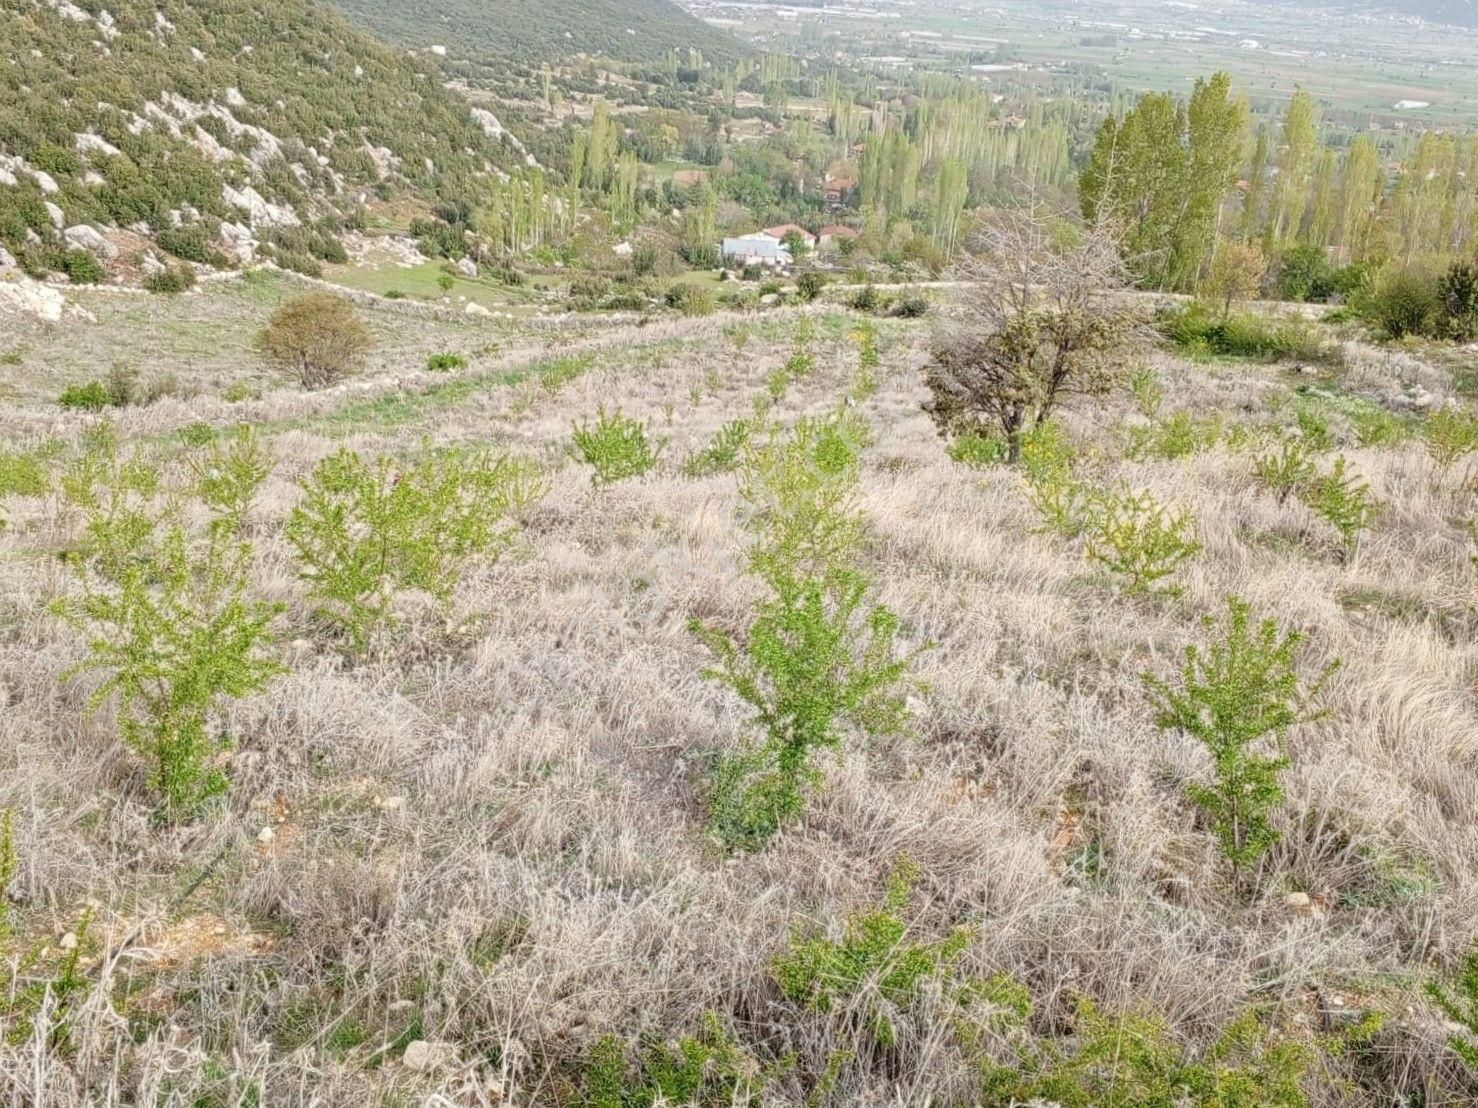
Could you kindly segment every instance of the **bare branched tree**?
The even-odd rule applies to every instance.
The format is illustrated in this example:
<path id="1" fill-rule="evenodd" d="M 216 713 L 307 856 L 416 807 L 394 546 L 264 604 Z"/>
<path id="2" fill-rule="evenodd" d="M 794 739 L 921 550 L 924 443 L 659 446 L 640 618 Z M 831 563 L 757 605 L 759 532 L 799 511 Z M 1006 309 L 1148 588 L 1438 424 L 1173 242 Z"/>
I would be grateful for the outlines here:
<path id="1" fill-rule="evenodd" d="M 1097 229 L 1077 230 L 1052 217 L 1034 200 L 1021 207 L 1000 212 L 983 222 L 972 238 L 969 251 L 955 266 L 956 278 L 966 283 L 940 316 L 924 376 L 932 397 L 924 405 L 944 436 L 972 433 L 990 437 L 1005 436 L 1009 461 L 1019 459 L 1022 435 L 1072 397 L 1103 395 L 1126 377 L 1141 345 L 1140 317 L 1124 294 L 1128 278 L 1112 238 Z"/>

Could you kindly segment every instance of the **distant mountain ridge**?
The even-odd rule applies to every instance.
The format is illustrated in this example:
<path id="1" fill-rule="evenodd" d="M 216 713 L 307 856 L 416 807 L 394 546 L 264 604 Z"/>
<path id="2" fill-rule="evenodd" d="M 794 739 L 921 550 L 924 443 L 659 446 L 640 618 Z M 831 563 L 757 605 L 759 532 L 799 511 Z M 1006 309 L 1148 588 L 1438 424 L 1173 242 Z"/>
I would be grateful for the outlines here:
<path id="1" fill-rule="evenodd" d="M 418 49 L 444 45 L 450 56 L 475 60 L 536 63 L 561 59 L 581 53 L 639 62 L 660 62 L 670 50 L 683 54 L 692 48 L 711 61 L 729 65 L 743 50 L 736 39 L 692 16 L 668 0 L 424 0 L 418 4 L 397 0 L 330 0 L 366 28 L 394 43 Z"/>
<path id="2" fill-rule="evenodd" d="M 413 191 L 431 202 L 452 197 L 468 179 L 522 161 L 491 121 L 476 119 L 463 99 L 445 89 L 437 67 L 384 46 L 328 7 L 298 0 L 0 0 L 0 247 L 31 272 L 91 273 L 79 250 L 112 261 L 120 248 L 97 231 L 125 227 L 127 244 L 152 243 L 191 261 L 246 261 L 260 250 L 303 268 L 337 253 L 337 221 L 370 192 Z"/>

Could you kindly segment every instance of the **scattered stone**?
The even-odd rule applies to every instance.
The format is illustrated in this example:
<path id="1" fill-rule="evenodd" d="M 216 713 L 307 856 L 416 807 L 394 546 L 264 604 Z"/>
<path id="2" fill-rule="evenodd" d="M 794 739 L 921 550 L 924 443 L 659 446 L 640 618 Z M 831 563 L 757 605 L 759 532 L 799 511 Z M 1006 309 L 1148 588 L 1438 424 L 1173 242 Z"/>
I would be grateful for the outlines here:
<path id="1" fill-rule="evenodd" d="M 151 277 L 159 275 L 167 271 L 167 266 L 151 252 L 142 254 L 141 269 L 145 277 Z"/>
<path id="2" fill-rule="evenodd" d="M 418 1040 L 413 1041 L 407 1045 L 402 1059 L 406 1067 L 416 1072 L 428 1072 L 442 1068 L 455 1062 L 456 1058 L 456 1049 L 454 1044 L 446 1042 Z"/>
<path id="3" fill-rule="evenodd" d="M 0 246 L 0 269 L 13 268 L 17 266 L 17 260 L 2 246 Z"/>
<path id="4" fill-rule="evenodd" d="M 258 843 L 265 845 L 271 844 L 275 839 L 275 831 L 273 827 L 269 825 L 263 827 L 259 832 L 257 836 Z"/>
<path id="5" fill-rule="evenodd" d="M 1311 915 L 1313 910 L 1313 903 L 1311 897 L 1306 892 L 1293 892 L 1288 895 L 1285 902 L 1288 908 L 1301 915 Z"/>
<path id="6" fill-rule="evenodd" d="M 57 231 L 63 230 L 65 224 L 65 216 L 63 210 L 56 204 L 50 201 L 45 201 L 44 206 L 49 219 Z"/>
<path id="7" fill-rule="evenodd" d="M 64 950 L 72 950 L 77 947 L 79 941 L 77 935 L 73 932 L 68 932 L 63 935 L 59 941 L 60 948 Z"/>
<path id="8" fill-rule="evenodd" d="M 466 256 L 456 262 L 457 270 L 464 276 L 468 278 L 475 278 L 479 275 L 479 270 L 476 262 Z"/>
<path id="9" fill-rule="evenodd" d="M 490 310 L 483 306 L 474 302 L 469 301 L 464 310 L 465 314 L 471 316 L 480 316 L 489 317 L 493 314 Z"/>

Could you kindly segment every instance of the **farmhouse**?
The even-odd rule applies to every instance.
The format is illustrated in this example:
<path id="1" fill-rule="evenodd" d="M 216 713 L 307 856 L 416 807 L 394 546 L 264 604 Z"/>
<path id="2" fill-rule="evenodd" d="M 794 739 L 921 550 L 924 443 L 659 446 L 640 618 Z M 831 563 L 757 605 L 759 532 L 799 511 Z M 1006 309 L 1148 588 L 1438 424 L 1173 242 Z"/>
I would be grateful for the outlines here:
<path id="1" fill-rule="evenodd" d="M 762 232 L 743 236 L 724 238 L 721 245 L 721 253 L 726 263 L 741 265 L 758 265 L 774 267 L 788 267 L 793 260 L 789 250 L 770 234 Z"/>

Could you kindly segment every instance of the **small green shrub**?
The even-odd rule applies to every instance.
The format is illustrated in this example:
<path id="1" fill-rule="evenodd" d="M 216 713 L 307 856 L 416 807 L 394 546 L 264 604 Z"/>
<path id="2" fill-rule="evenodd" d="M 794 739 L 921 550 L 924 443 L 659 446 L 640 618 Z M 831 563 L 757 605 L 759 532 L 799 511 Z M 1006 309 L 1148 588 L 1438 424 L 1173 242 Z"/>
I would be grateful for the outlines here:
<path id="1" fill-rule="evenodd" d="M 1438 329 L 1442 336 L 1456 342 L 1466 343 L 1478 338 L 1478 265 L 1454 261 L 1440 278 L 1437 285 L 1438 313 Z"/>
<path id="2" fill-rule="evenodd" d="M 1213 784 L 1192 784 L 1186 789 L 1191 800 L 1205 813 L 1227 859 L 1236 871 L 1257 862 L 1278 837 L 1269 817 L 1283 799 L 1279 776 L 1288 763 L 1286 741 L 1291 727 L 1319 719 L 1325 712 L 1312 707 L 1334 667 L 1331 663 L 1309 688 L 1300 681 L 1297 663 L 1304 636 L 1296 632 L 1282 633 L 1272 618 L 1253 624 L 1249 605 L 1235 597 L 1229 599 L 1227 618 L 1219 633 L 1215 619 L 1204 619 L 1206 631 L 1216 636 L 1204 647 L 1188 645 L 1176 687 L 1150 674 L 1144 677 L 1160 729 L 1185 733 L 1203 744 L 1213 760 Z"/>
<path id="3" fill-rule="evenodd" d="M 811 376 L 815 369 L 814 357 L 807 351 L 798 349 L 790 356 L 785 365 L 784 370 L 788 377 L 794 380 L 803 380 Z"/>
<path id="4" fill-rule="evenodd" d="M 1346 459 L 1341 457 L 1336 459 L 1331 473 L 1317 479 L 1304 489 L 1302 495 L 1306 504 L 1334 527 L 1340 536 L 1344 558 L 1351 561 L 1357 554 L 1361 537 L 1381 510 L 1371 493 L 1368 483 L 1348 471 Z"/>
<path id="5" fill-rule="evenodd" d="M 35 497 L 44 495 L 51 489 L 51 479 L 47 468 L 42 459 L 34 452 L 0 448 L 0 498 L 11 496 Z"/>
<path id="6" fill-rule="evenodd" d="M 1411 270 L 1393 269 L 1382 274 L 1360 306 L 1362 314 L 1380 327 L 1387 337 L 1397 340 L 1412 335 L 1425 335 L 1432 331 L 1438 315 L 1439 306 L 1436 285 L 1425 275 Z"/>
<path id="7" fill-rule="evenodd" d="M 1157 373 L 1152 367 L 1144 366 L 1135 371 L 1129 379 L 1129 388 L 1137 409 L 1146 420 L 1155 421 L 1159 419 L 1164 399 L 1164 388 Z"/>
<path id="8" fill-rule="evenodd" d="M 284 531 L 301 564 L 300 572 L 322 617 L 347 635 L 354 652 L 364 652 L 376 630 L 389 621 L 391 603 L 396 590 L 418 590 L 444 603 L 449 599 L 465 565 L 475 556 L 492 556 L 513 538 L 506 519 L 543 496 L 544 482 L 534 466 L 521 460 L 467 451 L 440 452 L 404 468 L 385 456 L 371 465 L 346 448 L 318 463 L 305 486 L 303 500 L 290 515 Z"/>
<path id="9" fill-rule="evenodd" d="M 919 941 L 910 938 L 910 925 L 905 916 L 918 875 L 917 867 L 905 860 L 894 869 L 881 908 L 847 920 L 841 938 L 834 940 L 813 931 L 793 934 L 787 951 L 776 958 L 772 969 L 783 994 L 792 1002 L 823 1013 L 855 1003 L 857 1021 L 882 1046 L 892 1046 L 897 1040 L 896 1018 L 919 1003 L 929 985 L 940 987 L 946 1001 L 957 1001 L 970 985 L 960 972 L 958 962 L 974 936 L 969 928 L 957 927 L 941 940 Z"/>
<path id="10" fill-rule="evenodd" d="M 1424 441 L 1428 452 L 1433 461 L 1442 468 L 1448 468 L 1465 455 L 1478 450 L 1478 415 L 1457 407 L 1445 406 L 1432 413 L 1427 419 L 1423 428 Z"/>
<path id="11" fill-rule="evenodd" d="M 231 403 L 237 403 L 249 400 L 257 400 L 261 398 L 261 390 L 257 387 L 248 382 L 241 381 L 232 383 L 221 394 L 224 401 Z"/>
<path id="12" fill-rule="evenodd" d="M 117 584 L 128 570 L 155 558 L 157 531 L 177 510 L 175 504 L 159 502 L 163 477 L 158 467 L 135 457 L 123 457 L 112 425 L 103 424 L 86 440 L 86 448 L 63 472 L 60 483 L 65 503 L 83 513 L 83 527 L 74 548 L 65 553 L 65 560 L 86 564 L 91 571 Z"/>
<path id="13" fill-rule="evenodd" d="M 183 445 L 193 448 L 197 448 L 207 445 L 216 440 L 219 434 L 215 427 L 202 421 L 198 421 L 181 428 L 178 434 Z"/>
<path id="14" fill-rule="evenodd" d="M 903 695 L 910 658 L 894 651 L 900 623 L 889 610 L 872 602 L 870 580 L 854 565 L 863 525 L 854 503 L 866 428 L 849 412 L 826 419 L 804 418 L 787 434 L 747 448 L 739 489 L 750 512 L 747 525 L 756 538 L 748 551 L 748 568 L 770 588 L 744 636 L 736 636 L 695 622 L 692 626 L 717 658 L 705 676 L 730 688 L 751 709 L 760 737 L 717 759 L 711 778 L 708 799 L 711 826 L 722 841 L 733 848 L 756 849 L 804 811 L 806 796 L 820 780 L 815 755 L 838 748 L 849 733 L 872 736 L 896 733 L 906 718 Z"/>
<path id="15" fill-rule="evenodd" d="M 1413 422 L 1374 404 L 1363 404 L 1355 407 L 1349 412 L 1349 419 L 1358 444 L 1363 447 L 1385 447 L 1398 445 L 1411 437 L 1414 432 Z"/>
<path id="16" fill-rule="evenodd" d="M 698 478 L 731 471 L 738 465 L 744 449 L 756 429 L 756 421 L 740 418 L 724 424 L 705 447 L 687 459 L 683 465 L 683 475 Z"/>
<path id="17" fill-rule="evenodd" d="M 538 372 L 540 384 L 549 395 L 556 395 L 567 385 L 577 379 L 589 369 L 594 360 L 590 354 L 568 356 L 556 359 L 542 367 Z"/>
<path id="18" fill-rule="evenodd" d="M 1276 494 L 1279 504 L 1285 503 L 1290 494 L 1300 493 L 1312 483 L 1316 474 L 1316 468 L 1307 446 L 1299 438 L 1285 437 L 1277 449 L 1258 456 L 1254 461 L 1254 470 L 1259 481 Z"/>
<path id="19" fill-rule="evenodd" d="M 1333 449 L 1335 440 L 1327 412 L 1312 403 L 1305 401 L 1297 404 L 1294 411 L 1295 425 L 1304 444 L 1310 451 L 1322 453 Z"/>
<path id="20" fill-rule="evenodd" d="M 1309 321 L 1297 316 L 1270 318 L 1250 313 L 1233 313 L 1223 316 L 1215 314 L 1202 305 L 1193 303 L 1181 307 L 1165 309 L 1155 315 L 1155 325 L 1160 334 L 1190 354 L 1231 356 L 1268 360 L 1320 361 L 1328 356 L 1316 329 Z"/>
<path id="21" fill-rule="evenodd" d="M 208 440 L 204 454 L 191 461 L 198 497 L 210 512 L 215 524 L 230 534 L 241 534 L 257 491 L 272 471 L 272 461 L 253 426 L 242 424 L 226 441 L 215 435 Z"/>
<path id="22" fill-rule="evenodd" d="M 853 293 L 848 302 L 852 309 L 860 312 L 871 313 L 878 310 L 881 299 L 879 292 L 873 284 L 869 283 Z"/>
<path id="23" fill-rule="evenodd" d="M 1199 1058 L 1186 1054 L 1162 1019 L 1147 1015 L 1105 1016 L 1087 999 L 1079 1003 L 1071 1054 L 1051 1053 L 1042 1068 L 1046 1071 L 1021 1083 L 1008 1080 L 1001 1103 L 1047 1103 L 1074 1108 L 1308 1108 L 1303 1086 L 1314 1061 L 1315 1049 L 1296 1038 L 1278 1035 L 1249 1012 L 1235 1020 Z"/>
<path id="24" fill-rule="evenodd" d="M 1221 438 L 1222 429 L 1220 420 L 1213 416 L 1199 417 L 1181 409 L 1153 423 L 1131 427 L 1128 456 L 1133 459 L 1156 458 L 1166 460 L 1180 459 L 1214 447 Z"/>
<path id="25" fill-rule="evenodd" d="M 145 289 L 151 293 L 168 295 L 182 293 L 196 285 L 196 275 L 193 269 L 187 265 L 170 266 L 147 277 L 144 282 Z"/>
<path id="26" fill-rule="evenodd" d="M 1448 1038 L 1448 1045 L 1469 1067 L 1478 1070 L 1478 942 L 1465 955 L 1457 974 L 1449 986 L 1436 981 L 1429 982 L 1427 986 L 1428 993 L 1454 1027 Z"/>
<path id="27" fill-rule="evenodd" d="M 9 938 L 13 927 L 11 902 L 8 891 L 19 870 L 19 859 L 15 842 L 13 812 L 12 808 L 6 808 L 0 815 L 0 944 Z"/>
<path id="28" fill-rule="evenodd" d="M 770 1077 L 733 1039 L 713 1012 L 705 1013 L 697 1033 L 683 1036 L 671 1045 L 651 1039 L 640 1045 L 633 1063 L 626 1045 L 614 1036 L 603 1036 L 592 1048 L 586 1062 L 583 1098 L 578 1102 L 581 1108 L 657 1108 L 668 1105 L 690 1108 L 756 1108 Z"/>
<path id="29" fill-rule="evenodd" d="M 90 252 L 82 249 L 69 249 L 63 252 L 60 261 L 60 268 L 74 284 L 98 284 L 104 282 L 107 276 L 105 268 Z"/>
<path id="30" fill-rule="evenodd" d="M 1046 530 L 1070 538 L 1080 535 L 1088 525 L 1092 494 L 1074 473 L 1074 449 L 1064 426 L 1058 420 L 1048 420 L 1029 429 L 1021 438 L 1021 461 L 1030 503 L 1042 518 Z"/>
<path id="31" fill-rule="evenodd" d="M 728 687 L 752 709 L 765 737 L 717 760 L 708 797 L 711 827 L 727 846 L 755 850 L 804 812 L 806 796 L 821 778 L 813 760 L 818 753 L 839 747 L 848 729 L 873 737 L 897 733 L 907 718 L 901 689 L 910 661 L 895 654 L 899 620 L 888 609 L 869 603 L 870 582 L 855 570 L 833 567 L 819 575 L 783 582 L 773 597 L 762 603 L 742 640 L 696 623 L 692 626 L 718 660 L 703 675 Z"/>
<path id="32" fill-rule="evenodd" d="M 461 355 L 443 352 L 429 355 L 426 362 L 426 371 L 431 372 L 450 372 L 465 369 L 468 364 L 467 358 Z"/>
<path id="33" fill-rule="evenodd" d="M 698 317 L 712 315 L 716 309 L 715 296 L 712 290 L 690 282 L 678 282 L 669 289 L 666 298 L 668 306 L 689 317 Z"/>
<path id="34" fill-rule="evenodd" d="M 1160 584 L 1202 549 L 1194 537 L 1193 522 L 1188 512 L 1173 513 L 1147 492 L 1125 492 L 1119 493 L 1101 493 L 1094 497 L 1089 513 L 1085 552 L 1088 559 L 1111 573 L 1128 594 L 1177 593 L 1179 588 Z"/>
<path id="35" fill-rule="evenodd" d="M 797 284 L 797 288 L 800 298 L 807 302 L 812 302 L 819 298 L 828 283 L 828 279 L 824 273 L 816 270 L 808 270 L 799 277 Z"/>
<path id="36" fill-rule="evenodd" d="M 192 817 L 229 785 L 218 760 L 229 742 L 211 726 L 223 702 L 262 690 L 282 668 L 272 655 L 272 623 L 281 607 L 250 599 L 247 594 L 249 547 L 214 530 L 201 553 L 177 525 L 164 536 L 153 557 L 129 562 L 119 573 L 83 574 L 84 595 L 57 605 L 57 612 L 89 635 L 87 657 L 63 677 L 94 670 L 106 675 L 90 700 L 95 709 L 116 696 L 122 738 L 148 765 L 150 785 L 162 795 L 164 815 L 173 820 Z"/>
<path id="37" fill-rule="evenodd" d="M 573 449 L 576 457 L 593 469 L 592 482 L 597 485 L 604 485 L 645 474 L 658 464 L 662 446 L 649 440 L 646 423 L 623 415 L 619 408 L 609 414 L 602 404 L 593 423 L 581 420 L 573 426 Z"/>
<path id="38" fill-rule="evenodd" d="M 910 319 L 918 319 L 926 317 L 929 312 L 929 302 L 924 296 L 909 296 L 901 299 L 894 305 L 893 315 L 899 318 Z"/>
<path id="39" fill-rule="evenodd" d="M 957 463 L 974 468 L 987 468 L 1005 463 L 1008 455 L 1008 445 L 1003 439 L 987 437 L 968 431 L 956 436 L 950 443 L 948 450 L 949 457 Z"/>
<path id="40" fill-rule="evenodd" d="M 58 404 L 65 409 L 97 412 L 103 410 L 111 405 L 112 401 L 109 390 L 103 382 L 93 381 L 83 385 L 73 385 L 64 389 L 58 398 Z"/>

